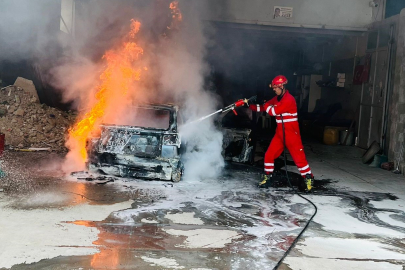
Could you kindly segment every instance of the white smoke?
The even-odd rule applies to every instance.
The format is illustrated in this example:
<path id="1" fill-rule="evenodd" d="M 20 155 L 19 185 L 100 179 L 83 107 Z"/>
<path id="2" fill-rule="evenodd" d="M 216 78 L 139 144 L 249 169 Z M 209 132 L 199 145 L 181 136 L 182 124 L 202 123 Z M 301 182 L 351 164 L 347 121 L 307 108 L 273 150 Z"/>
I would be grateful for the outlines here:
<path id="1" fill-rule="evenodd" d="M 76 28 L 74 42 L 66 43 L 66 39 L 61 40 L 65 58 L 58 60 L 55 67 L 50 72 L 53 86 L 61 90 L 65 102 L 73 102 L 74 108 L 85 113 L 94 102 L 94 95 L 100 82 L 99 77 L 104 67 L 101 57 L 108 50 L 116 48 L 122 42 L 122 38 L 128 30 L 130 19 L 138 20 L 142 23 L 139 42 L 144 51 L 142 63 L 149 68 L 148 72 L 143 72 L 141 80 L 131 91 L 136 103 L 145 103 L 173 102 L 181 106 L 181 114 L 186 122 L 191 121 L 215 111 L 218 107 L 217 98 L 211 93 L 204 89 L 205 78 L 210 72 L 205 60 L 206 48 L 209 40 L 205 34 L 206 30 L 200 16 L 204 9 L 202 1 L 180 1 L 179 6 L 183 16 L 183 20 L 177 30 L 171 29 L 166 37 L 161 36 L 156 39 L 157 33 L 166 30 L 167 22 L 171 20 L 169 7 L 170 1 L 131 2 L 121 1 L 92 0 L 84 2 L 76 1 Z M 213 177 L 218 174 L 225 164 L 222 157 L 222 133 L 215 128 L 212 118 L 199 123 L 180 127 L 182 141 L 187 143 L 187 152 L 184 156 L 185 164 L 185 178 L 197 180 L 207 177 Z M 153 83 L 143 83 L 152 79 Z M 124 108 L 119 109 L 125 112 Z"/>
<path id="2" fill-rule="evenodd" d="M 60 14 L 60 5 L 57 1 L 49 0 L 0 0 L 0 60 L 4 60 L 16 62 L 22 60 L 44 57 L 44 52 L 50 53 L 54 49 L 57 42 L 58 25 Z"/>
<path id="3" fill-rule="evenodd" d="M 172 38 L 166 53 L 160 56 L 158 61 L 160 65 L 162 74 L 160 80 L 164 90 L 175 96 L 175 100 L 182 103 L 182 113 L 186 121 L 192 121 L 211 113 L 216 110 L 218 104 L 217 100 L 213 94 L 204 89 L 204 80 L 209 72 L 209 68 L 205 60 L 208 39 L 205 34 L 204 27 L 201 16 L 201 12 L 204 8 L 201 3 L 197 3 L 197 1 L 181 1 L 180 5 L 183 15 L 183 23 L 179 31 Z M 186 142 L 187 152 L 183 157 L 185 162 L 185 179 L 194 180 L 199 180 L 208 177 L 215 177 L 221 170 L 224 166 L 224 161 L 221 154 L 222 150 L 222 133 L 215 128 L 212 117 L 201 122 L 181 126 L 180 131 L 183 142 Z"/>
<path id="4" fill-rule="evenodd" d="M 89 98 L 94 97 L 96 88 L 94 87 L 97 82 L 100 72 L 100 66 L 87 58 L 79 56 L 67 59 L 62 59 L 59 64 L 52 69 L 51 72 L 53 80 L 52 82 L 54 86 L 56 86 L 63 91 L 63 102 L 67 103 L 71 102 L 74 109 L 81 111 L 85 105 L 89 103 Z"/>
<path id="5" fill-rule="evenodd" d="M 184 179 L 191 181 L 201 180 L 205 178 L 210 178 L 218 176 L 224 166 L 224 160 L 221 154 L 222 148 L 222 142 L 223 136 L 221 132 L 216 129 L 210 121 L 206 121 L 198 124 L 193 124 L 182 129 L 181 130 L 182 137 L 187 143 L 187 151 L 184 155 L 185 169 Z"/>

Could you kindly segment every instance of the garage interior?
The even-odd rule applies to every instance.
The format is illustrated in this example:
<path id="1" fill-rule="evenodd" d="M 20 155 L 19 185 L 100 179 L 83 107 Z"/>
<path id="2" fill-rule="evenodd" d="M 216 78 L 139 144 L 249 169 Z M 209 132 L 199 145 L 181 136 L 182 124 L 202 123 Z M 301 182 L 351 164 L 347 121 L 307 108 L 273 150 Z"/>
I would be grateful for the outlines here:
<path id="1" fill-rule="evenodd" d="M 405 113 L 405 44 L 405 2 L 400 0 L 254 1 L 79 0 L 37 1 L 18 0 L 13 3 L 0 2 L 0 16 L 7 26 L 0 26 L 0 102 L 0 208 L 4 215 L 0 222 L 0 241 L 9 244 L 0 248 L 0 269 L 284 269 L 403 269 L 405 265 L 404 247 L 405 221 L 405 159 L 404 155 Z M 80 148 L 89 141 L 74 138 L 74 134 L 87 134 L 86 140 L 100 135 L 98 125 L 115 124 L 129 134 L 123 127 L 129 120 L 128 99 L 131 105 L 174 103 L 179 106 L 178 127 L 170 121 L 170 136 L 188 146 L 181 150 L 184 173 L 180 181 L 145 180 L 142 173 L 129 170 L 112 174 L 89 171 L 86 162 L 77 165 Z M 254 104 L 263 104 L 276 95 L 269 86 L 276 75 L 285 75 L 289 81 L 286 87 L 296 100 L 299 126 L 306 155 L 315 177 L 314 191 L 302 194 L 298 188 L 301 178 L 289 152 L 275 160 L 276 180 L 269 189 L 260 189 L 256 186 L 263 171 L 264 156 L 277 128 L 276 119 L 268 114 L 254 112 L 245 106 L 228 113 L 204 117 L 246 98 L 256 96 Z M 116 66 L 119 71 L 130 70 L 131 75 L 112 80 L 105 74 L 114 74 Z M 105 102 L 102 117 L 94 122 L 94 108 Z M 242 130 L 225 151 L 222 141 Z M 78 129 L 83 121 L 92 131 Z M 134 47 L 136 56 L 125 56 Z M 129 139 L 123 135 L 118 142 L 125 139 L 129 150 Z M 120 66 L 117 59 L 129 64 Z M 149 118 L 139 122 L 157 121 Z M 100 93 L 107 93 L 103 100 Z"/>

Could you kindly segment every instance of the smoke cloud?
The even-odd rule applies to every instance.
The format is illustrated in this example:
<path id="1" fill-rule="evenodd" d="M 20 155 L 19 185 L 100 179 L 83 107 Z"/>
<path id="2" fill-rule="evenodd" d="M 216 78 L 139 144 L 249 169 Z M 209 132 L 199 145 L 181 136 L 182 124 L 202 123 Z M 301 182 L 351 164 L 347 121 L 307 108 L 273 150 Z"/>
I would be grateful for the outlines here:
<path id="1" fill-rule="evenodd" d="M 53 85 L 62 90 L 64 102 L 74 102 L 74 106 L 83 116 L 91 110 L 97 102 L 95 96 L 103 83 L 100 77 L 109 65 L 105 57 L 106 52 L 114 56 L 121 55 L 126 34 L 129 30 L 129 23 L 132 18 L 140 21 L 141 27 L 135 38 L 136 46 L 143 48 L 143 54 L 132 64 L 131 69 L 139 73 L 139 80 L 135 80 L 127 85 L 128 99 L 116 99 L 120 94 L 122 77 L 119 81 L 109 80 L 108 87 L 116 89 L 107 99 L 112 105 L 106 108 L 104 117 L 100 121 L 114 123 L 114 118 L 126 123 L 129 108 L 133 105 L 145 103 L 174 103 L 180 106 L 183 120 L 187 123 L 215 111 L 218 105 L 217 97 L 204 88 L 206 78 L 210 70 L 205 60 L 208 41 L 207 31 L 202 22 L 201 14 L 204 10 L 203 4 L 198 1 L 179 1 L 182 18 L 181 22 L 173 22 L 173 17 L 169 10 L 170 1 L 131 1 L 137 3 L 136 9 L 127 1 L 117 1 L 113 7 L 110 1 L 98 1 L 95 9 L 85 5 L 79 9 L 87 16 L 77 18 L 81 26 L 77 33 L 77 40 L 71 48 L 70 54 L 59 61 L 57 66 L 52 71 Z M 200 180 L 206 177 L 215 177 L 225 165 L 221 155 L 222 149 L 222 133 L 214 126 L 213 119 L 208 119 L 200 123 L 180 126 L 182 141 L 187 143 L 187 152 L 183 157 L 185 164 L 185 178 L 191 180 Z M 72 151 L 68 154 L 64 169 L 68 171 L 83 169 L 84 164 L 77 160 L 77 146 L 69 139 L 68 146 Z"/>
<path id="2" fill-rule="evenodd" d="M 6 60 L 15 62 L 33 58 L 42 58 L 45 52 L 50 53 L 50 50 L 55 49 L 58 39 L 59 20 L 60 14 L 60 2 L 51 0 L 0 0 L 0 61 Z"/>
<path id="3" fill-rule="evenodd" d="M 195 120 L 199 117 L 212 113 L 217 108 L 218 100 L 213 94 L 204 89 L 204 80 L 209 72 L 209 68 L 205 61 L 206 49 L 208 42 L 201 16 L 204 7 L 201 3 L 180 1 L 184 16 L 183 28 L 171 39 L 168 49 L 165 54 L 159 56 L 159 61 L 161 69 L 160 83 L 165 91 L 175 96 L 175 100 L 182 104 L 186 122 Z M 187 142 L 187 152 L 184 157 L 185 163 L 185 178 L 194 179 L 200 179 L 206 177 L 215 177 L 225 165 L 221 155 L 222 147 L 222 133 L 215 128 L 212 118 L 196 124 L 190 124 L 179 128 L 183 139 Z"/>

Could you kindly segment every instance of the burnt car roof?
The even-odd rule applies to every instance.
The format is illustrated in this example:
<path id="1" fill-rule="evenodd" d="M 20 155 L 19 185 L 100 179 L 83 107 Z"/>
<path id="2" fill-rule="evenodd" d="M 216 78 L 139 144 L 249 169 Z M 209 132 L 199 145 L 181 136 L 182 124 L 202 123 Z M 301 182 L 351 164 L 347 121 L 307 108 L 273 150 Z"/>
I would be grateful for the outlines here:
<path id="1" fill-rule="evenodd" d="M 99 126 L 106 128 L 112 128 L 132 130 L 137 130 L 141 129 L 148 130 L 152 132 L 162 133 L 173 132 L 177 132 L 177 116 L 179 109 L 180 108 L 176 105 L 168 103 L 164 104 L 147 103 L 145 104 L 133 105 L 134 108 L 151 109 L 163 110 L 167 110 L 170 111 L 170 115 L 169 126 L 167 129 L 161 129 L 148 127 L 144 127 L 127 125 L 119 125 L 103 123 Z"/>
<path id="2" fill-rule="evenodd" d="M 177 111 L 179 110 L 179 106 L 176 106 L 178 105 L 168 103 L 164 104 L 149 103 L 147 104 L 136 105 L 133 107 L 142 108 L 149 108 L 160 109 L 173 110 Z"/>

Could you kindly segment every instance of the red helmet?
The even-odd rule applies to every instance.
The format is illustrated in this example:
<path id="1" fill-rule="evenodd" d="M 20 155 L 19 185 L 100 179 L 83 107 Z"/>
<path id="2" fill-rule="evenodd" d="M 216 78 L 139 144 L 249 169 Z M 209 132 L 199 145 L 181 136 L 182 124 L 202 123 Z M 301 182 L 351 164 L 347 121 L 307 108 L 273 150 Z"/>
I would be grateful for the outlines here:
<path id="1" fill-rule="evenodd" d="M 282 75 L 279 75 L 277 76 L 272 80 L 271 87 L 278 87 L 284 85 L 288 83 L 288 81 L 286 77 Z"/>

